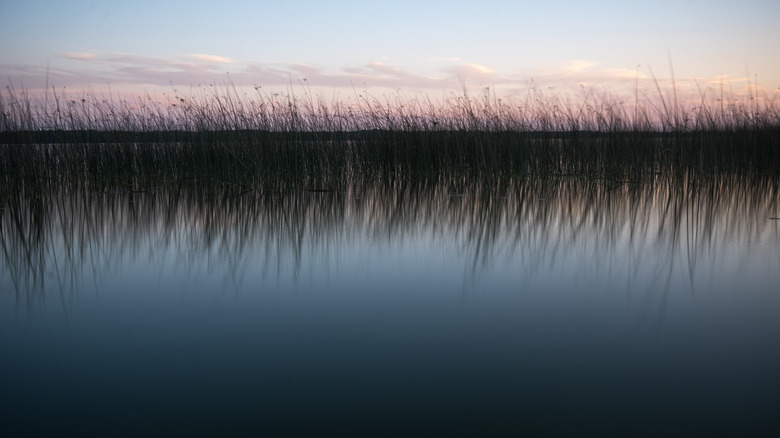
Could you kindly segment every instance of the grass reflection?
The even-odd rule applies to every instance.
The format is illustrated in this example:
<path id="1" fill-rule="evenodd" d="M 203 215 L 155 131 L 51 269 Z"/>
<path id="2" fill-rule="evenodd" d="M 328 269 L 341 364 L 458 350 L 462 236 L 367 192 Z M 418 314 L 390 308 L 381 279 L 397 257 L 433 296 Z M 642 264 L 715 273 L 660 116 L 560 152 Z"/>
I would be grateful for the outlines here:
<path id="1" fill-rule="evenodd" d="M 203 271 L 220 273 L 226 287 L 240 289 L 253 286 L 244 282 L 248 273 L 259 273 L 265 279 L 297 279 L 313 270 L 327 270 L 356 251 L 408 246 L 425 248 L 463 262 L 464 289 L 478 290 L 480 275 L 489 275 L 495 265 L 509 266 L 517 272 L 523 287 L 544 288 L 547 281 L 558 276 L 578 278 L 575 288 L 603 287 L 639 296 L 647 309 L 664 309 L 670 294 L 681 288 L 696 295 L 701 281 L 720 267 L 750 255 L 751 248 L 759 244 L 778 246 L 778 191 L 778 179 L 754 175 L 731 175 L 708 179 L 659 175 L 642 183 L 568 176 L 549 176 L 545 178 L 470 178 L 453 174 L 421 179 L 397 173 L 381 179 L 359 178 L 334 186 L 327 181 L 310 182 L 311 188 L 264 191 L 225 181 L 183 179 L 176 184 L 107 190 L 51 184 L 36 191 L 23 190 L 10 195 L 0 218 L 3 267 L 0 278 L 7 294 L 14 290 L 17 305 L 31 309 L 57 297 L 65 309 L 87 283 L 99 288 L 102 278 L 130 264 L 148 259 L 153 266 L 165 266 L 169 259 L 190 276 Z M 776 251 L 769 254 L 780 262 L 780 254 Z"/>

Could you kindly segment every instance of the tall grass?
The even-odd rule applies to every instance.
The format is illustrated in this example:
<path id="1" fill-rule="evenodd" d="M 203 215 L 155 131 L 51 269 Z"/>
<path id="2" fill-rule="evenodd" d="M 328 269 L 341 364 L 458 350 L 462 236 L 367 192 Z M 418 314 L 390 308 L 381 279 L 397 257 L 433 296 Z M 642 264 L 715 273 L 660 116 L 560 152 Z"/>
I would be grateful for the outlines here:
<path id="1" fill-rule="evenodd" d="M 362 174 L 461 172 L 520 176 L 578 175 L 622 181 L 646 179 L 660 173 L 716 175 L 734 171 L 777 175 L 780 170 L 780 110 L 773 98 L 753 96 L 747 101 L 701 91 L 695 102 L 680 103 L 675 89 L 667 96 L 658 85 L 657 96 L 638 96 L 630 109 L 613 96 L 592 91 L 576 97 L 531 87 L 524 99 L 501 99 L 489 87 L 476 97 L 464 92 L 438 103 L 425 96 L 407 97 L 399 93 L 376 98 L 363 89 L 347 99 L 326 99 L 311 92 L 307 85 L 271 93 L 258 86 L 248 94 L 229 84 L 183 92 L 175 91 L 160 102 L 147 95 L 128 100 L 86 91 L 74 97 L 53 89 L 42 99 L 9 85 L 0 96 L 0 169 L 4 188 L 50 183 L 88 184 L 95 190 L 119 186 L 135 187 L 193 178 L 232 182 L 250 189 L 336 184 L 347 175 Z"/>
<path id="2" fill-rule="evenodd" d="M 195 89 L 183 93 L 175 89 L 161 98 L 144 95 L 127 99 L 88 90 L 74 95 L 53 88 L 42 95 L 34 96 L 9 84 L 0 95 L 0 132 L 94 130 L 104 132 L 236 131 L 251 130 L 282 132 L 343 132 L 363 130 L 423 131 L 594 131 L 598 132 L 637 131 L 686 132 L 705 130 L 734 130 L 763 128 L 780 124 L 780 111 L 775 97 L 759 96 L 752 88 L 746 96 L 733 96 L 700 89 L 698 95 L 683 102 L 678 99 L 675 84 L 666 92 L 656 79 L 654 95 L 636 95 L 631 105 L 608 92 L 586 91 L 579 95 L 571 95 L 531 85 L 525 97 L 499 98 L 491 87 L 486 87 L 480 95 L 472 96 L 465 90 L 436 103 L 425 95 L 407 96 L 400 92 L 376 98 L 366 90 L 355 91 L 353 96 L 328 99 L 311 91 L 305 83 L 297 90 L 291 87 L 285 91 L 273 92 L 256 85 L 252 93 L 240 90 L 229 83 Z"/>

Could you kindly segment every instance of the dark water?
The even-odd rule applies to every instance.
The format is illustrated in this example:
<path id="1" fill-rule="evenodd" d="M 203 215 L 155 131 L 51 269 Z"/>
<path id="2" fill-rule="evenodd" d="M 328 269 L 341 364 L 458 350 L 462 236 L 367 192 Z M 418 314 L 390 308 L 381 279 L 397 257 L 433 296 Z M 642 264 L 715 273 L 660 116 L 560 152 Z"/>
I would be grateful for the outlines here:
<path id="1" fill-rule="evenodd" d="M 582 435 L 662 436 L 699 434 L 768 435 L 780 425 L 780 237 L 778 183 L 759 178 L 729 177 L 708 181 L 669 181 L 661 177 L 648 185 L 570 178 L 535 181 L 475 181 L 459 178 L 354 182 L 334 191 L 262 193 L 228 185 L 153 187 L 137 191 L 60 191 L 38 196 L 22 193 L 8 197 L 2 214 L 2 263 L 0 271 L 0 435 L 280 436 L 299 435 L 461 436 Z"/>

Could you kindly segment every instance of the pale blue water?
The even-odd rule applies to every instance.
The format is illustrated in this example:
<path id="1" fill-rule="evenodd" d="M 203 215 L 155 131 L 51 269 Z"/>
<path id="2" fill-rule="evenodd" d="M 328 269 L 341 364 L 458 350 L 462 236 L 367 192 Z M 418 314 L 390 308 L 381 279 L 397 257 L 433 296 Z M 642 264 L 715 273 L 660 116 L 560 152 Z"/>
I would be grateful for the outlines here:
<path id="1" fill-rule="evenodd" d="M 454 179 L 427 183 L 362 183 L 335 192 L 239 193 L 229 187 L 203 192 L 193 187 L 137 193 L 87 193 L 53 196 L 41 205 L 12 198 L 2 214 L 3 262 L 0 272 L 0 412 L 3 436 L 29 435 L 286 436 L 294 435 L 485 436 L 615 434 L 623 435 L 758 434 L 777 428 L 780 394 L 780 226 L 776 183 L 735 179 L 678 190 L 661 180 L 652 185 L 616 186 L 579 179 L 481 184 Z"/>

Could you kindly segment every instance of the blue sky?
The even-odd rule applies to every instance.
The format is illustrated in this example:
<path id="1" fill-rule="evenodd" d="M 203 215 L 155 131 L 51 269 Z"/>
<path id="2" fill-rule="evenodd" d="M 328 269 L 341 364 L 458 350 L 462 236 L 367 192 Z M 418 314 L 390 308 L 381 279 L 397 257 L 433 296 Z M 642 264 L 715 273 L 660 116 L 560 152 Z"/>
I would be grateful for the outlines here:
<path id="1" fill-rule="evenodd" d="M 670 76 L 670 56 L 675 76 L 681 88 L 695 78 L 706 87 L 725 79 L 731 87 L 743 87 L 747 78 L 758 82 L 768 94 L 780 90 L 780 3 L 775 0 L 718 1 L 685 0 L 625 1 L 379 1 L 193 1 L 18 1 L 0 0 L 0 74 L 15 85 L 35 90 L 47 83 L 72 90 L 97 89 L 110 84 L 113 90 L 152 90 L 189 87 L 229 80 L 239 86 L 283 87 L 303 81 L 322 89 L 359 87 L 447 93 L 464 83 L 474 87 L 491 86 L 506 93 L 521 92 L 533 80 L 538 86 L 564 88 L 604 86 L 618 91 L 632 89 L 638 76 L 646 87 L 652 86 L 652 75 L 664 80 Z"/>

